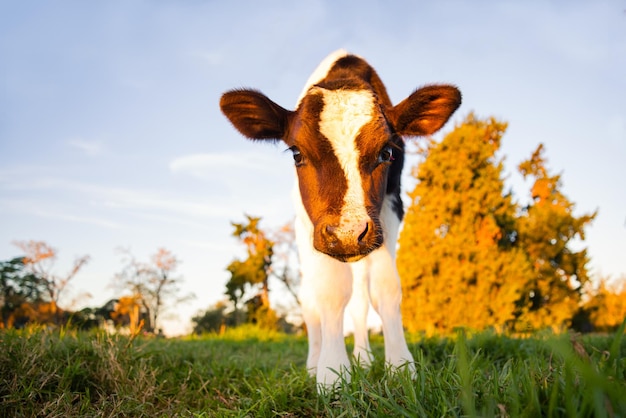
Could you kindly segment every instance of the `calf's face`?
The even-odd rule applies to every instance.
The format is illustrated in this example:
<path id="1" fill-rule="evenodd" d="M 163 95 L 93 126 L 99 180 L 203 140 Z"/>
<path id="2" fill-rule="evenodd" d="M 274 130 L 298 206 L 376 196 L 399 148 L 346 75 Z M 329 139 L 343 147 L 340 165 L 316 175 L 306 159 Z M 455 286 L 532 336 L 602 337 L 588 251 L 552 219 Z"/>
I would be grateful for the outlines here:
<path id="1" fill-rule="evenodd" d="M 403 136 L 420 136 L 433 134 L 445 123 L 461 102 L 460 92 L 454 87 L 442 85 L 421 88 L 394 107 L 380 102 L 375 92 L 364 83 L 350 80 L 336 80 L 332 83 L 320 83 L 310 88 L 295 111 L 286 110 L 256 90 L 234 90 L 223 94 L 220 103 L 221 109 L 234 126 L 244 135 L 253 140 L 282 140 L 292 151 L 303 205 L 314 227 L 313 244 L 315 249 L 340 261 L 349 262 L 358 260 L 383 245 L 383 236 L 380 214 L 385 196 L 392 191 L 396 193 L 404 157 Z"/>
<path id="2" fill-rule="evenodd" d="M 368 90 L 331 90 L 315 86 L 304 98 L 296 114 L 286 141 L 293 152 L 302 203 L 314 227 L 313 240 L 314 248 L 341 261 L 356 261 L 382 245 L 383 235 L 379 217 L 385 195 L 389 170 L 396 158 L 401 158 L 403 149 L 401 140 L 391 130 L 373 93 Z"/>

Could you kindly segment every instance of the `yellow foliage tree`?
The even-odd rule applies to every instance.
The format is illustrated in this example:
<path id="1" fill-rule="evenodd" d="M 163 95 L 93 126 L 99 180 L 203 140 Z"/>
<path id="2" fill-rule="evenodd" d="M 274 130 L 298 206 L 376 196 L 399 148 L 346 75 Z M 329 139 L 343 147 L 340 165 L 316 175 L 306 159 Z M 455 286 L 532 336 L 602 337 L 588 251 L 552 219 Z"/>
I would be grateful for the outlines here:
<path id="1" fill-rule="evenodd" d="M 595 213 L 574 216 L 573 211 L 575 206 L 561 191 L 561 175 L 550 175 L 547 169 L 543 145 L 540 144 L 529 159 L 519 164 L 519 170 L 524 177 L 534 179 L 531 191 L 532 202 L 522 210 L 518 220 L 519 242 L 526 253 L 532 268 L 532 279 L 524 289 L 523 297 L 519 304 L 520 308 L 517 326 L 519 330 L 549 328 L 557 330 L 569 327 L 573 317 L 580 307 L 583 287 L 589 278 L 587 268 L 588 258 L 585 248 L 575 252 L 570 245 L 575 240 L 585 240 L 584 230 L 595 217 Z"/>
<path id="2" fill-rule="evenodd" d="M 529 274 L 528 264 L 523 252 L 516 248 L 515 221 L 516 207 L 509 194 L 504 193 L 504 185 L 501 177 L 503 165 L 495 156 L 507 125 L 494 119 L 480 120 L 471 114 L 438 144 L 432 144 L 426 151 L 426 157 L 414 173 L 419 182 L 410 194 L 411 204 L 407 212 L 399 242 L 397 261 L 403 288 L 402 312 L 404 324 L 409 331 L 422 331 L 428 334 L 450 332 L 457 327 L 480 329 L 491 327 L 502 329 L 514 320 L 516 305 Z"/>
<path id="3" fill-rule="evenodd" d="M 270 306 L 269 291 L 269 279 L 271 270 L 274 242 L 268 238 L 266 233 L 258 226 L 262 218 L 246 215 L 247 223 L 232 223 L 234 230 L 232 235 L 240 240 L 247 248 L 247 258 L 243 260 L 235 259 L 226 267 L 231 276 L 226 285 L 226 294 L 233 303 L 237 313 L 240 308 L 240 302 L 244 302 L 247 309 L 247 320 L 260 324 L 273 324 L 272 327 L 276 325 L 277 316 Z M 246 300 L 243 300 L 246 294 L 257 293 Z"/>
<path id="4" fill-rule="evenodd" d="M 621 278 L 615 281 L 611 282 L 605 279 L 601 280 L 597 289 L 593 290 L 591 298 L 585 303 L 584 307 L 589 313 L 590 320 L 595 329 L 602 331 L 612 331 L 618 328 L 626 318 L 626 276 L 622 276 Z"/>

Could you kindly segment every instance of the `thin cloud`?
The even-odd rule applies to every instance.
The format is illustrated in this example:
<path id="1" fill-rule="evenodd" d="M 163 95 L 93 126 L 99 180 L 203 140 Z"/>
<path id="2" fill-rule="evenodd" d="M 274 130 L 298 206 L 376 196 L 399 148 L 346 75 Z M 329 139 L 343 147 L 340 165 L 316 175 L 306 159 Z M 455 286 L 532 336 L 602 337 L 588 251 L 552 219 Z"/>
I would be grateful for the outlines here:
<path id="1" fill-rule="evenodd" d="M 156 191 L 98 185 L 60 178 L 40 177 L 32 179 L 21 179 L 17 181 L 4 181 L 0 171 L 0 190 L 21 191 L 52 191 L 60 195 L 64 192 L 69 192 L 73 196 L 79 196 L 79 200 L 90 201 L 93 205 L 116 210 L 141 211 L 154 211 L 200 218 L 227 217 L 232 214 L 232 210 L 224 200 L 213 202 L 206 199 L 191 199 L 184 197 L 170 195 Z"/>
<path id="2" fill-rule="evenodd" d="M 77 215 L 76 214 L 68 213 L 66 208 L 62 211 L 50 209 L 43 209 L 33 202 L 29 202 L 20 200 L 8 199 L 4 199 L 0 201 L 4 208 L 42 218 L 78 223 L 96 225 L 108 229 L 122 229 L 124 226 L 120 223 L 97 217 Z"/>
<path id="3" fill-rule="evenodd" d="M 79 223 L 90 224 L 98 226 L 109 229 L 122 229 L 123 225 L 109 220 L 92 217 L 87 217 L 75 215 L 50 212 L 35 209 L 31 211 L 34 215 L 55 219 L 66 221 Z"/>
<path id="4" fill-rule="evenodd" d="M 228 216 L 231 212 L 225 205 L 208 203 L 201 201 L 182 200 L 168 196 L 162 196 L 143 191 L 118 189 L 112 189 L 110 190 L 103 190 L 97 195 L 101 198 L 104 205 L 111 208 L 137 210 L 148 210 L 161 211 L 188 216 L 206 218 Z"/>
<path id="5" fill-rule="evenodd" d="M 264 213 L 268 218 L 272 213 L 284 211 L 285 204 L 289 205 L 291 193 L 294 182 L 294 172 L 290 155 L 282 155 L 281 147 L 259 147 L 250 147 L 252 151 L 240 151 L 228 153 L 194 154 L 178 157 L 171 161 L 169 165 L 170 172 L 175 176 L 180 177 L 177 182 L 191 177 L 206 184 L 206 193 L 204 197 L 216 205 L 220 205 L 220 213 L 222 217 L 231 218 L 233 214 L 248 211 L 255 213 Z"/>
<path id="6" fill-rule="evenodd" d="M 98 156 L 104 154 L 104 147 L 101 141 L 93 140 L 86 140 L 78 138 L 74 138 L 76 139 L 71 139 L 66 142 L 70 147 L 77 149 L 81 151 L 86 155 L 92 157 Z"/>
<path id="7" fill-rule="evenodd" d="M 248 171 L 252 172 L 261 171 L 272 171 L 276 168 L 277 160 L 276 155 L 270 156 L 265 155 L 259 152 L 253 153 L 241 153 L 216 153 L 192 154 L 176 158 L 170 162 L 169 168 L 172 173 L 179 174 L 186 174 L 198 178 L 207 180 L 212 179 L 217 175 L 224 177 L 223 173 L 227 172 L 231 173 L 235 172 Z"/>

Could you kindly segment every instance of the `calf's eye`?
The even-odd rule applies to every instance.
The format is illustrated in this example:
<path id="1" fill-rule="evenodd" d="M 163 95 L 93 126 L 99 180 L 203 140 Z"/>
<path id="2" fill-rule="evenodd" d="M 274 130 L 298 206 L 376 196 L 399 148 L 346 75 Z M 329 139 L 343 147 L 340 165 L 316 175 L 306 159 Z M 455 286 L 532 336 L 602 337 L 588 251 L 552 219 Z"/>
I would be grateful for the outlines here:
<path id="1" fill-rule="evenodd" d="M 296 146 L 294 146 L 289 149 L 292 151 L 294 161 L 296 166 L 298 166 L 302 165 L 304 161 L 304 157 L 300 151 Z"/>
<path id="2" fill-rule="evenodd" d="M 378 161 L 379 163 L 383 163 L 390 162 L 394 160 L 393 155 L 393 151 L 391 147 L 392 146 L 386 145 L 380 152 L 378 157 Z"/>

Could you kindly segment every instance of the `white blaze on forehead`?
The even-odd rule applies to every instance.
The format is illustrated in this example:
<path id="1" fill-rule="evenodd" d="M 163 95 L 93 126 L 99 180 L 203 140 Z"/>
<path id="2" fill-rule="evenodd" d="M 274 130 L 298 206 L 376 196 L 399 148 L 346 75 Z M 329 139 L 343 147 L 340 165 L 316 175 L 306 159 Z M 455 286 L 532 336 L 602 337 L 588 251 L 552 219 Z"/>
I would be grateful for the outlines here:
<path id="1" fill-rule="evenodd" d="M 341 220 L 340 227 L 348 227 L 352 225 L 360 225 L 364 221 L 368 220 L 369 216 L 365 209 L 365 200 L 361 174 L 359 168 L 359 160 L 360 154 L 356 142 L 356 138 L 363 126 L 372 120 L 374 112 L 374 98 L 371 92 L 366 90 L 327 90 L 320 88 L 313 88 L 310 93 L 315 94 L 322 93 L 324 104 L 319 123 L 320 133 L 328 139 L 343 170 L 347 181 L 347 189 L 344 200 L 344 205 L 341 211 Z"/>

